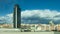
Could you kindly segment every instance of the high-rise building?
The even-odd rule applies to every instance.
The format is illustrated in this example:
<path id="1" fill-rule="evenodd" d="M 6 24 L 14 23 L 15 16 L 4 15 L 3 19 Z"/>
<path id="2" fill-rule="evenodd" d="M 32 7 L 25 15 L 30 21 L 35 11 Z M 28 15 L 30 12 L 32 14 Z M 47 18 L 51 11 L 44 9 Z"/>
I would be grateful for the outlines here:
<path id="1" fill-rule="evenodd" d="M 20 9 L 18 4 L 17 3 L 14 7 L 13 18 L 13 27 L 16 28 L 20 28 L 21 24 L 21 9 Z"/>

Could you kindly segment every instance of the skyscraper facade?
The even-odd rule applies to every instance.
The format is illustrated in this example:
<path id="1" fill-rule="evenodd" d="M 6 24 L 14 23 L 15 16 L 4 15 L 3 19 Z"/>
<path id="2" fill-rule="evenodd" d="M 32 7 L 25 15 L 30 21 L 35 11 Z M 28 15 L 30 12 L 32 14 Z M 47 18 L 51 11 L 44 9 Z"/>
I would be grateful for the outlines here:
<path id="1" fill-rule="evenodd" d="M 16 28 L 20 28 L 21 26 L 21 9 L 20 9 L 18 4 L 17 3 L 14 7 L 13 18 L 13 27 Z"/>

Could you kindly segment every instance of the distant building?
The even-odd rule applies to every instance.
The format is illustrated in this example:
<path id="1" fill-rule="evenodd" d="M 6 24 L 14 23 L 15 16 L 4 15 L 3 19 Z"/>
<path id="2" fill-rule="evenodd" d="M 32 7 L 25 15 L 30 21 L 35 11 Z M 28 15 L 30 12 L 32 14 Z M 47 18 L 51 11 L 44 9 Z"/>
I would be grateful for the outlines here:
<path id="1" fill-rule="evenodd" d="M 36 27 L 36 30 L 34 31 L 41 31 L 42 29 L 40 24 L 39 23 Z"/>
<path id="2" fill-rule="evenodd" d="M 58 31 L 60 31 L 60 24 L 56 24 L 58 25 L 56 26 Z"/>

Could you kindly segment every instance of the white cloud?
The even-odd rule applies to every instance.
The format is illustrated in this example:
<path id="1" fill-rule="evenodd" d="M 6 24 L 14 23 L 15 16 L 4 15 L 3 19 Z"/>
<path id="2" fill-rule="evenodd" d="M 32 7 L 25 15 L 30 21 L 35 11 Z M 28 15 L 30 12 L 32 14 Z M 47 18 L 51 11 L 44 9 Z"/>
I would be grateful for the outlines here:
<path id="1" fill-rule="evenodd" d="M 13 17 L 13 16 L 12 12 L 11 14 L 10 14 L 5 15 L 9 17 Z"/>
<path id="2" fill-rule="evenodd" d="M 12 23 L 13 19 L 13 14 L 11 13 L 12 14 L 8 14 L 4 16 L 1 16 L 0 19 L 2 22 L 11 23 Z"/>
<path id="3" fill-rule="evenodd" d="M 45 10 L 25 10 L 25 11 L 21 12 L 21 16 L 23 18 L 23 17 L 31 17 L 35 15 L 41 18 L 49 18 L 49 19 L 53 19 L 54 18 L 54 19 L 58 19 L 58 17 L 54 17 L 58 15 L 60 15 L 60 12 L 56 11 L 56 10 L 48 10 L 48 9 L 45 9 Z M 60 18 L 60 17 L 59 18 Z"/>
<path id="4" fill-rule="evenodd" d="M 38 18 L 39 17 L 39 19 L 45 18 L 45 19 L 52 19 L 52 20 L 55 20 L 55 21 L 60 20 L 60 12 L 55 10 L 49 10 L 49 9 L 45 9 L 45 10 L 26 10 L 21 12 L 21 18 L 32 18 L 32 19 L 36 17 Z M 12 13 L 11 14 L 7 14 L 7 15 L 3 16 L 0 17 L 0 20 L 6 19 L 7 20 L 7 22 L 11 23 L 13 21 L 13 14 Z M 21 20 L 25 22 L 24 20 Z M 34 17 L 32 18 L 32 17 Z M 30 21 L 29 22 L 30 22 Z"/>

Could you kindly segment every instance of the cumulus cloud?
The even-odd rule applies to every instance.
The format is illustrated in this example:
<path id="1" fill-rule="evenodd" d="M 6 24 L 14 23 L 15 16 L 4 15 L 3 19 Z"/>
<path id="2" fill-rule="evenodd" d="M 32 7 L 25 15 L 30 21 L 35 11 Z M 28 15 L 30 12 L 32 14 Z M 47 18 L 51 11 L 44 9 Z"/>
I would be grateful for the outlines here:
<path id="1" fill-rule="evenodd" d="M 51 20 L 55 21 L 56 23 L 58 21 L 59 23 L 60 17 L 60 12 L 55 10 L 52 10 L 47 9 L 43 10 L 29 10 L 21 11 L 21 22 L 24 23 L 46 23 L 50 21 Z M 2 16 L 1 15 L 0 20 L 4 20 L 2 19 L 8 20 L 6 21 L 12 23 L 13 19 L 13 14 L 11 13 L 12 14 L 8 14 L 4 16 Z"/>
<path id="2" fill-rule="evenodd" d="M 60 12 L 55 10 L 52 10 L 46 9 L 44 10 L 26 10 L 22 12 L 21 11 L 22 22 L 31 23 L 46 23 L 50 21 L 51 20 L 55 21 L 59 21 L 60 19 Z"/>
<path id="3" fill-rule="evenodd" d="M 0 23 L 12 23 L 13 19 L 13 14 L 12 13 L 10 14 L 6 14 L 8 15 L 2 16 L 0 18 Z"/>
<path id="4" fill-rule="evenodd" d="M 55 17 L 58 16 L 60 17 L 59 14 L 60 15 L 60 12 L 59 12 L 55 10 L 51 10 L 45 9 L 47 10 L 26 10 L 22 12 L 21 13 L 21 17 L 23 18 L 24 17 L 28 17 L 37 16 L 41 18 L 45 18 L 54 19 L 52 18 L 57 19 L 58 19 L 58 17 Z"/>

